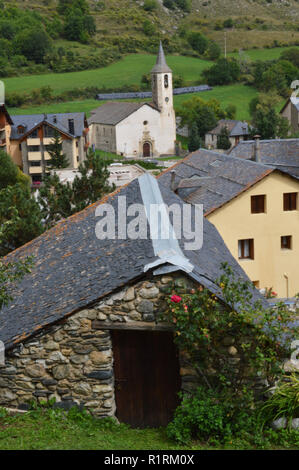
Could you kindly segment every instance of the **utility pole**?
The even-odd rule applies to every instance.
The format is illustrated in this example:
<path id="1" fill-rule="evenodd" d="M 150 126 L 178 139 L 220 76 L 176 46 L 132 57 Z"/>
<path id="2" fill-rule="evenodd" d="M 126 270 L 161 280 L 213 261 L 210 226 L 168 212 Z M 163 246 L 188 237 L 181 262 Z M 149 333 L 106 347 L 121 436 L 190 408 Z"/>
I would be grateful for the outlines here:
<path id="1" fill-rule="evenodd" d="M 227 55 L 227 32 L 224 32 L 224 56 L 226 59 Z"/>

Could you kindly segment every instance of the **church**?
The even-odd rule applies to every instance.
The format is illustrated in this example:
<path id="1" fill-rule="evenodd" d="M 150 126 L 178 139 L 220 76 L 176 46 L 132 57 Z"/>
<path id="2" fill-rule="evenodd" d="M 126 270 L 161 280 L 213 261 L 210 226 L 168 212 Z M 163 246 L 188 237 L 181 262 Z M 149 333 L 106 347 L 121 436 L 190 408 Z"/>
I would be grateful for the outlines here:
<path id="1" fill-rule="evenodd" d="M 90 145 L 97 149 L 121 155 L 125 157 L 158 157 L 162 155 L 175 155 L 176 128 L 175 114 L 173 106 L 173 88 L 172 71 L 167 64 L 161 42 L 156 63 L 151 72 L 152 86 L 152 102 L 118 102 L 114 101 L 106 103 L 91 112 L 91 116 L 88 121 Z"/>

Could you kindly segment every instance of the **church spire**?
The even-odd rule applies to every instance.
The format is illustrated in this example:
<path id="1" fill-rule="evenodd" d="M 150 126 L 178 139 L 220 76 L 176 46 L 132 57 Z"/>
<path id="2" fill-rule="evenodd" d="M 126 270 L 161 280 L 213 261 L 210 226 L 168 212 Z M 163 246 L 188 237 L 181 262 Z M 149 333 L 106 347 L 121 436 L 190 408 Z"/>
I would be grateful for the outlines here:
<path id="1" fill-rule="evenodd" d="M 156 64 L 152 70 L 151 73 L 172 73 L 172 71 L 168 66 L 166 62 L 165 56 L 161 40 L 160 43 L 159 50 L 158 54 Z"/>

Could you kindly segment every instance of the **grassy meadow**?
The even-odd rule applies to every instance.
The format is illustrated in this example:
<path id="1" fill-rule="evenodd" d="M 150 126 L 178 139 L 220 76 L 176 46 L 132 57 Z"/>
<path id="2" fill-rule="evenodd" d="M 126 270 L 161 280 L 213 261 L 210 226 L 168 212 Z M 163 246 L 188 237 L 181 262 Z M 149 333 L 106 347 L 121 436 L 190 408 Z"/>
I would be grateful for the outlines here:
<path id="1" fill-rule="evenodd" d="M 188 94 L 174 96 L 174 104 L 176 111 L 179 109 L 183 102 L 195 96 L 198 96 L 205 100 L 208 100 L 214 98 L 220 101 L 222 108 L 224 108 L 230 104 L 235 104 L 237 108 L 237 119 L 244 120 L 249 119 L 249 103 L 257 94 L 257 90 L 251 87 L 240 84 L 235 85 L 219 86 L 210 91 Z M 91 110 L 99 106 L 105 102 L 91 99 L 81 100 L 67 102 L 46 104 L 35 106 L 16 108 L 10 108 L 9 110 L 12 115 L 44 113 L 85 112 L 89 116 Z"/>
<path id="2" fill-rule="evenodd" d="M 47 74 L 7 78 L 3 80 L 5 84 L 7 94 L 14 92 L 29 92 L 44 86 L 51 86 L 55 95 L 78 87 L 82 88 L 91 86 L 104 87 L 111 89 L 129 85 L 140 84 L 143 73 L 149 73 L 155 62 L 157 56 L 146 54 L 130 54 L 119 61 L 107 67 L 93 70 L 58 74 L 52 73 Z M 237 108 L 236 118 L 242 120 L 249 119 L 249 101 L 258 94 L 256 89 L 240 84 L 225 86 L 217 86 L 211 91 L 192 94 L 187 94 L 173 97 L 176 110 L 180 107 L 183 102 L 197 95 L 206 100 L 213 98 L 219 100 L 223 108 L 230 104 L 234 104 Z M 21 114 L 75 112 L 82 111 L 89 115 L 90 111 L 103 103 L 93 99 L 84 99 L 64 102 L 27 106 L 19 108 L 10 108 L 11 115 Z M 175 75 L 181 75 L 188 86 L 197 83 L 201 76 L 202 71 L 210 66 L 212 62 L 196 58 L 181 56 L 167 56 L 167 61 Z M 283 50 L 288 49 L 283 47 L 271 49 L 252 49 L 243 53 L 252 60 L 271 60 L 279 57 Z M 239 53 L 231 53 L 228 55 L 237 57 Z"/>
<path id="3" fill-rule="evenodd" d="M 150 72 L 154 65 L 156 60 L 156 55 L 138 54 L 130 54 L 119 61 L 106 67 L 92 70 L 57 74 L 53 73 L 46 74 L 7 78 L 3 79 L 7 94 L 14 92 L 28 92 L 34 89 L 50 85 L 56 94 L 79 87 L 85 87 L 96 86 L 101 88 L 104 87 L 111 89 L 115 89 L 125 85 L 129 85 L 140 84 L 142 75 Z M 201 74 L 204 69 L 210 67 L 212 62 L 196 58 L 180 56 L 171 56 L 167 57 L 168 64 L 173 70 L 174 74 L 181 75 L 187 84 L 192 84 L 200 79 Z"/>

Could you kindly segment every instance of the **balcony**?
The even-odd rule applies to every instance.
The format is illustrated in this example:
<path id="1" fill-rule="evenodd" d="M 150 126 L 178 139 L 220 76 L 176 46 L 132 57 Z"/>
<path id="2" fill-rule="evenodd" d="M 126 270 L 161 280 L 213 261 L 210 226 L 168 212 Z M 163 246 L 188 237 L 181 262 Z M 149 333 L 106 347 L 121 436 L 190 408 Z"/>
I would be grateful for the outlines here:
<path id="1" fill-rule="evenodd" d="M 42 174 L 42 167 L 40 166 L 32 166 L 34 167 L 30 167 L 29 170 L 29 174 Z"/>
<path id="2" fill-rule="evenodd" d="M 28 152 L 28 160 L 31 161 L 36 161 L 41 160 L 41 152 L 39 151 L 37 152 Z"/>
<path id="3" fill-rule="evenodd" d="M 43 140 L 43 144 L 46 145 L 52 144 L 53 142 L 54 137 L 44 137 Z"/>
<path id="4" fill-rule="evenodd" d="M 30 146 L 39 146 L 40 144 L 40 139 L 38 138 L 28 138 L 27 141 L 27 145 Z"/>

